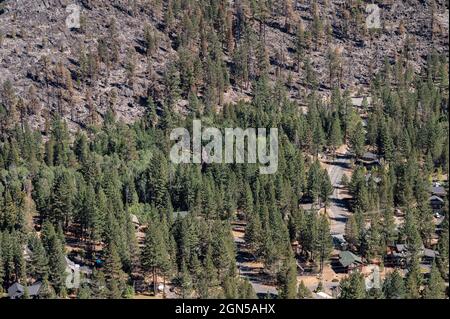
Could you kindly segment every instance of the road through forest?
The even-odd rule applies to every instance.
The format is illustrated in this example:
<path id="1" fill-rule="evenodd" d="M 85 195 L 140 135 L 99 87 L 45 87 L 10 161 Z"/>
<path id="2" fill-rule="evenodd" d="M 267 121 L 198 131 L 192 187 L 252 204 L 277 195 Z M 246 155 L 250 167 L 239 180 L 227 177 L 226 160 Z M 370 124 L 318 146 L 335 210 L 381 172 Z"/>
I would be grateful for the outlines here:
<path id="1" fill-rule="evenodd" d="M 327 210 L 330 220 L 330 230 L 332 235 L 345 234 L 345 225 L 349 215 L 349 213 L 343 193 L 341 183 L 342 178 L 346 170 L 350 169 L 351 159 L 346 150 L 343 152 L 337 152 L 334 160 L 328 164 L 327 171 L 334 189 L 332 194 L 330 197 L 330 206 Z"/>

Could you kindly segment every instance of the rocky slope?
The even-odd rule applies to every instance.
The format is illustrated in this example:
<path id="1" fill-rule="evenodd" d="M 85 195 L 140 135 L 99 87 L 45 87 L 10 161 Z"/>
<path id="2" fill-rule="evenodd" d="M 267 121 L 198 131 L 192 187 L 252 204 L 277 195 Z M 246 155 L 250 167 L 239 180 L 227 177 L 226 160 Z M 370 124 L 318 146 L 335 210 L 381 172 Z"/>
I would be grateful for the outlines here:
<path id="1" fill-rule="evenodd" d="M 178 43 L 183 32 L 183 19 L 196 12 L 176 15 L 171 27 L 166 26 L 166 14 L 175 1 L 149 0 L 35 0 L 0 0 L 0 82 L 4 83 L 1 97 L 6 109 L 14 104 L 33 127 L 44 129 L 45 118 L 57 113 L 68 119 L 69 127 L 73 130 L 93 122 L 100 122 L 110 107 L 121 120 L 131 122 L 142 116 L 149 95 L 158 103 L 163 100 L 167 91 L 164 80 L 168 65 L 178 60 Z M 330 81 L 352 91 L 367 90 L 370 78 L 384 63 L 385 59 L 392 63 L 401 58 L 417 72 L 433 49 L 448 56 L 448 3 L 444 1 L 372 1 L 380 7 L 380 30 L 366 29 L 365 1 L 346 1 L 330 0 L 320 1 L 292 0 L 275 2 L 263 20 L 241 1 L 218 1 L 228 14 L 233 46 L 238 46 L 237 21 L 244 16 L 249 27 L 257 34 L 263 32 L 265 49 L 270 66 L 269 71 L 271 80 L 280 79 L 285 83 L 290 97 L 302 104 L 308 88 L 304 69 L 298 67 L 296 49 L 296 35 L 300 25 L 309 34 L 308 47 L 301 55 L 310 57 L 312 68 L 316 71 L 320 94 L 329 95 Z M 243 88 L 231 80 L 231 85 L 224 87 L 223 102 L 229 102 L 251 98 L 251 86 Z M 77 4 L 81 10 L 79 27 L 68 28 L 68 5 Z M 144 25 L 149 25 L 154 38 L 158 39 L 156 47 L 149 55 L 145 47 Z M 330 79 L 330 49 L 336 56 L 337 80 Z M 230 73 L 234 65 L 229 48 L 222 48 L 223 58 Z M 182 11 L 188 12 L 191 6 L 188 1 L 178 1 Z M 314 25 L 319 20 L 323 28 L 319 35 L 314 35 Z M 201 39 L 197 39 L 191 47 L 191 51 L 200 51 Z M 182 110 L 188 102 L 183 95 L 177 104 Z M 209 84 L 204 81 L 198 85 L 205 87 Z M 203 96 L 199 88 L 198 97 Z"/>

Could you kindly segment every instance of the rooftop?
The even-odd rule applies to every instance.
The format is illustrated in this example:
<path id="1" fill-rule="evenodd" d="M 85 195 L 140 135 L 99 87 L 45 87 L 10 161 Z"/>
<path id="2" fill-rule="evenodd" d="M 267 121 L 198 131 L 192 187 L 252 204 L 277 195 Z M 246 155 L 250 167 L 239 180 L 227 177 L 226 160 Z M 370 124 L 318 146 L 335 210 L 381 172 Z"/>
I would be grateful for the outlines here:
<path id="1" fill-rule="evenodd" d="M 339 255 L 339 260 L 341 264 L 343 267 L 347 267 L 353 264 L 362 264 L 362 261 L 361 257 L 357 256 L 351 252 L 349 251 L 341 251 Z"/>
<path id="2" fill-rule="evenodd" d="M 17 282 L 8 288 L 8 296 L 12 299 L 18 298 L 22 297 L 25 291 L 25 290 L 24 286 Z M 29 296 L 37 296 L 39 293 L 42 283 L 40 282 L 36 282 L 32 285 L 27 287 L 28 291 Z"/>

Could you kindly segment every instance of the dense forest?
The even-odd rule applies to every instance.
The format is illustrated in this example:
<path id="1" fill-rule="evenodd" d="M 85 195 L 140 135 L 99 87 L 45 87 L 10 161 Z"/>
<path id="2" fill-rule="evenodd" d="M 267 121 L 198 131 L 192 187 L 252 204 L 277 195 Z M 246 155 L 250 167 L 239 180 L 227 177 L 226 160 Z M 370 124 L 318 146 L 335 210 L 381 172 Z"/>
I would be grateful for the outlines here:
<path id="1" fill-rule="evenodd" d="M 106 34 L 96 40 L 96 46 L 76 47 L 71 67 L 45 54 L 28 76 L 34 83 L 26 91 L 10 77 L 0 87 L 0 294 L 17 282 L 25 286 L 41 281 L 40 298 L 133 298 L 142 291 L 165 297 L 172 293 L 178 298 L 260 298 L 249 280 L 241 275 L 236 262 L 237 249 L 232 229 L 235 222 L 245 223 L 245 244 L 254 261 L 261 262 L 265 278 L 276 286 L 278 298 L 312 298 L 312 293 L 298 277 L 298 257 L 306 258 L 320 274 L 329 263 L 334 246 L 327 212 L 334 187 L 321 160 L 325 154 L 332 159 L 343 144 L 349 147 L 353 174 L 342 181 L 351 196 L 345 234 L 350 250 L 367 261 L 385 259 L 389 246 L 406 243 L 410 251 L 404 273 L 398 268 L 387 274 L 380 288 L 365 289 L 363 275 L 354 271 L 339 282 L 340 298 L 446 298 L 448 293 L 449 251 L 448 198 L 449 144 L 448 107 L 449 99 L 448 48 L 428 49 L 418 66 L 409 62 L 415 49 L 407 44 L 395 58 L 379 58 L 373 70 L 363 72 L 368 83 L 355 88 L 347 82 L 340 51 L 326 46 L 335 36 L 353 40 L 368 36 L 362 27 L 364 1 L 350 1 L 342 25 L 336 26 L 324 18 L 329 1 L 234 1 L 232 9 L 226 1 L 153 0 L 151 9 L 143 4 L 118 5 L 128 15 L 147 15 L 137 47 L 120 47 L 117 22 L 112 18 L 104 22 Z M 259 175 L 258 164 L 173 164 L 169 159 L 171 130 L 179 126 L 191 131 L 194 118 L 223 131 L 227 127 L 279 129 L 278 171 L 271 175 Z M 119 69 L 124 75 L 122 86 L 129 88 L 142 110 L 134 119 L 125 118 L 121 107 L 124 97 L 113 88 L 104 97 L 92 96 L 107 77 L 113 77 Z M 289 58 L 281 49 L 273 56 L 264 34 L 281 15 L 283 23 L 276 26 L 294 41 Z M 429 190 L 434 180 L 444 180 L 446 192 L 441 224 L 436 232 Z M 83 274 L 80 286 L 71 288 L 66 283 L 67 256 L 75 257 L 93 273 Z M 438 252 L 426 277 L 420 270 L 420 250 L 432 247 Z M 157 69 L 165 39 L 160 38 L 161 33 L 170 38 L 171 50 L 163 72 Z M 367 151 L 376 154 L 381 164 L 369 169 L 359 163 Z M 307 6 L 313 16 L 305 25 L 294 21 L 299 7 Z M 319 70 L 310 60 L 318 52 L 326 51 L 325 66 Z M 23 38 L 23 31 L 0 36 L 0 47 L 15 37 Z M 80 30 L 73 31 L 89 38 L 90 23 L 82 18 Z M 359 108 L 351 102 L 356 90 L 365 97 Z M 95 11 L 97 1 L 82 1 L 85 11 Z M 404 222 L 396 228 L 395 209 L 404 212 Z M 85 104 L 83 116 L 76 107 L 81 96 Z M 142 73 L 149 84 L 144 90 L 139 89 Z M 448 3 L 435 2 L 437 6 L 448 13 Z M 430 37 L 436 32 L 432 23 Z M 24 298 L 30 297 L 25 287 Z"/>

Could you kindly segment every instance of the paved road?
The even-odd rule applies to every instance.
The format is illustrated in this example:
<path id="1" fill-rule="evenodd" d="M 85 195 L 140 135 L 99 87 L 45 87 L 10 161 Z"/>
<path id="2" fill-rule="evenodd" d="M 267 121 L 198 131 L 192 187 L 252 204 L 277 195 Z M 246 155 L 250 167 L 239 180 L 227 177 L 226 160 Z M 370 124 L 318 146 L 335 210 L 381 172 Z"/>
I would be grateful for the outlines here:
<path id="1" fill-rule="evenodd" d="M 336 159 L 328 166 L 327 170 L 330 177 L 331 182 L 334 188 L 333 193 L 330 198 L 331 202 L 330 204 L 330 208 L 327 210 L 330 218 L 330 229 L 332 235 L 341 234 L 345 234 L 345 225 L 348 218 L 349 212 L 345 201 L 341 195 L 340 183 L 346 169 L 348 169 L 351 162 L 350 158 L 347 154 L 343 154 L 337 153 Z"/>

